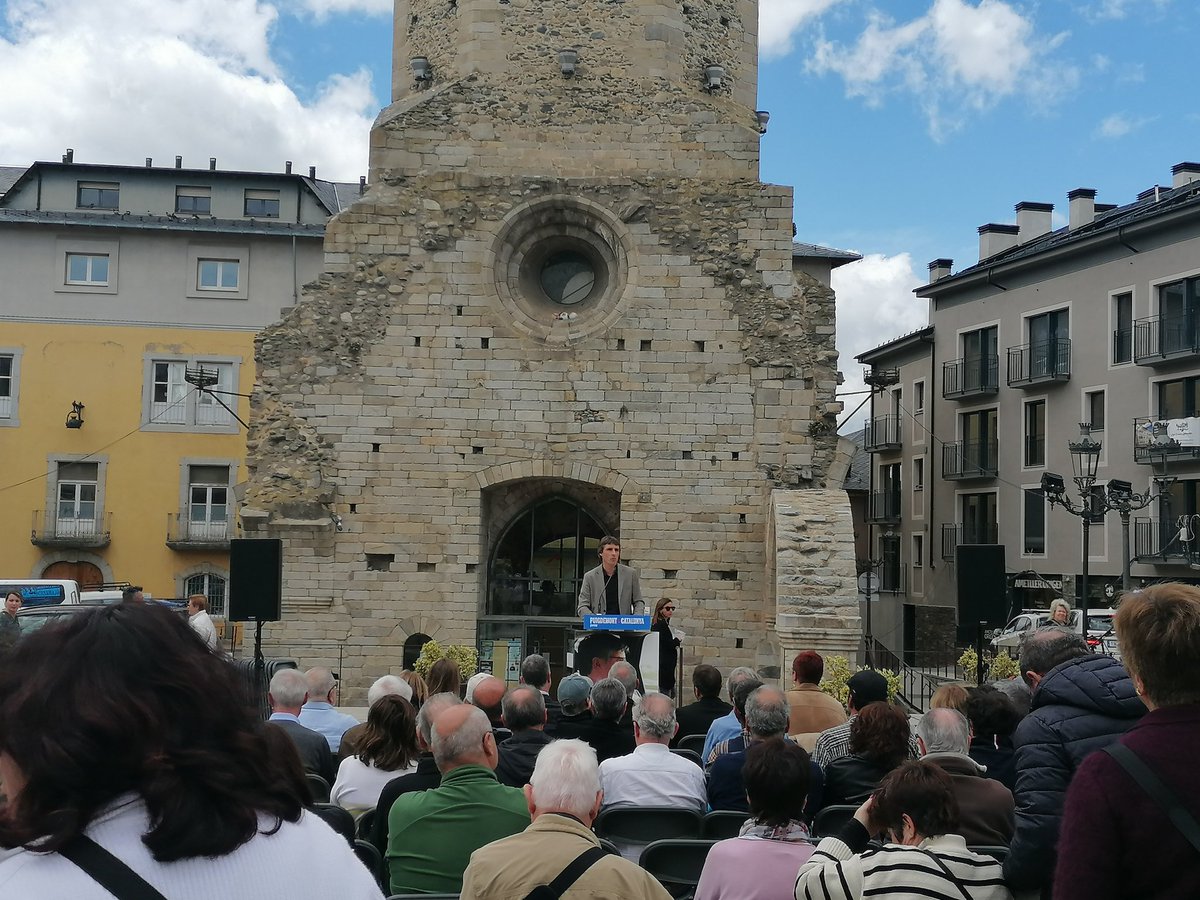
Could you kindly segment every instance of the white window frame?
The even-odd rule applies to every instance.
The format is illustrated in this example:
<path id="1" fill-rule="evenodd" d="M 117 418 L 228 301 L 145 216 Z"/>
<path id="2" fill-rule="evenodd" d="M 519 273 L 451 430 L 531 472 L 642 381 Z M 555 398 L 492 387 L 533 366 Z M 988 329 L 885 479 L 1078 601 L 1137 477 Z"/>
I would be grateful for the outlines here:
<path id="1" fill-rule="evenodd" d="M 191 299 L 200 299 L 212 302 L 248 299 L 250 275 L 250 250 L 248 245 L 239 246 L 226 244 L 220 245 L 195 243 L 188 246 L 187 266 L 184 287 L 185 295 Z M 202 287 L 200 281 L 201 263 L 214 261 L 224 263 L 235 263 L 238 268 L 238 284 L 236 288 Z"/>
<path id="2" fill-rule="evenodd" d="M 20 381 L 22 348 L 0 347 L 0 357 L 10 361 L 10 374 L 4 379 L 7 383 L 8 392 L 6 396 L 0 396 L 0 427 L 18 427 L 20 423 L 19 415 Z"/>
<path id="3" fill-rule="evenodd" d="M 1135 352 L 1133 323 L 1137 321 L 1138 296 L 1135 284 L 1109 290 L 1108 295 L 1108 328 L 1107 335 L 1109 345 L 1107 355 L 1108 369 L 1121 368 L 1134 365 L 1134 356 Z M 1130 320 L 1131 324 L 1130 339 L 1130 357 L 1128 361 L 1118 363 L 1114 359 L 1114 349 L 1113 338 L 1117 325 L 1117 298 L 1126 294 L 1130 295 Z"/>
<path id="4" fill-rule="evenodd" d="M 102 533 L 106 504 L 106 487 L 108 458 L 104 455 L 72 454 L 50 454 L 47 458 L 47 475 L 45 489 L 45 507 L 48 514 L 53 513 L 55 535 L 60 535 L 59 516 L 59 485 L 69 483 L 93 483 L 89 482 L 79 482 L 69 479 L 59 480 L 60 464 L 87 463 L 96 464 L 94 527 L 93 531 L 85 535 L 75 534 L 61 536 L 98 536 Z"/>
<path id="5" fill-rule="evenodd" d="M 55 243 L 55 256 L 57 267 L 53 275 L 52 291 L 59 293 L 117 294 L 119 285 L 119 240 L 102 240 L 58 238 Z M 88 281 L 69 281 L 69 258 L 73 255 L 93 257 L 104 256 L 108 257 L 108 276 L 106 282 Z"/>
<path id="6" fill-rule="evenodd" d="M 1021 439 L 1020 456 L 1021 470 L 1026 471 L 1038 471 L 1046 469 L 1049 456 L 1050 442 L 1049 422 L 1050 418 L 1050 403 L 1047 395 L 1025 396 L 1021 401 Z M 1028 408 L 1039 401 L 1043 404 L 1043 462 L 1039 464 L 1027 465 L 1026 456 L 1026 447 L 1028 440 Z"/>
<path id="7" fill-rule="evenodd" d="M 80 285 L 91 287 L 108 287 L 111 267 L 111 259 L 107 253 L 82 253 L 68 251 L 65 258 L 64 284 L 74 286 Z M 84 278 L 71 278 L 72 263 L 76 260 L 83 260 L 85 264 Z M 94 277 L 97 260 L 104 260 L 104 279 Z"/>
<path id="8" fill-rule="evenodd" d="M 143 388 L 141 430 L 236 434 L 240 425 L 235 418 L 209 395 L 202 395 L 192 386 L 182 380 L 186 369 L 200 367 L 217 370 L 219 379 L 213 390 L 236 392 L 240 383 L 241 357 L 199 356 L 189 357 L 147 354 L 143 358 Z M 221 399 L 236 412 L 242 398 L 224 394 Z M 158 383 L 167 385 L 166 400 L 155 400 L 155 387 Z M 158 366 L 169 366 L 169 379 L 162 382 L 156 381 Z"/>
<path id="9" fill-rule="evenodd" d="M 227 540 L 231 537 L 236 508 L 233 490 L 236 480 L 239 462 L 235 459 L 225 458 L 190 457 L 180 460 L 179 518 L 181 523 L 180 533 L 193 540 Z M 192 492 L 198 486 L 221 488 L 226 491 L 225 518 L 219 533 L 215 530 L 202 527 L 213 524 L 211 517 L 206 516 L 197 534 L 193 534 L 193 522 L 192 515 L 193 503 Z M 218 467 L 227 470 L 224 483 L 193 482 L 192 470 L 198 467 Z M 205 507 L 212 509 L 210 503 Z"/>
<path id="10" fill-rule="evenodd" d="M 205 292 L 236 293 L 240 290 L 241 276 L 241 261 L 237 259 L 199 257 L 197 261 L 196 288 L 197 292 Z M 216 277 L 214 284 L 206 284 L 204 280 L 205 270 L 211 266 Z M 224 285 L 225 275 L 231 267 L 235 276 L 233 286 Z"/>
<path id="11" fill-rule="evenodd" d="M 248 188 L 244 190 L 243 203 L 243 214 L 245 218 L 266 219 L 279 219 L 282 213 L 281 191 L 277 189 L 252 189 Z M 248 203 L 252 201 L 275 201 L 276 209 L 274 215 L 267 213 L 251 213 L 247 211 Z"/>
<path id="12" fill-rule="evenodd" d="M 912 445 L 924 445 L 926 441 L 925 432 L 925 409 L 929 405 L 928 382 L 926 378 L 914 379 L 912 395 L 914 404 L 912 412 L 913 425 L 911 429 L 912 435 Z M 920 409 L 916 405 L 916 401 L 919 394 L 922 402 Z"/>

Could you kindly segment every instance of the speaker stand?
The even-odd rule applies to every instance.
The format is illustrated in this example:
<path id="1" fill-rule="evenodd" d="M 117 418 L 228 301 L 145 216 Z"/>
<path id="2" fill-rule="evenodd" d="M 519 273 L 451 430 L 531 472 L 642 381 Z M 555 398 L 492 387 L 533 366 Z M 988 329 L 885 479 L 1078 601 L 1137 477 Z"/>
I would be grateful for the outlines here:
<path id="1" fill-rule="evenodd" d="M 254 658 L 255 677 L 261 692 L 265 687 L 264 679 L 265 677 L 265 659 L 262 652 L 262 634 L 263 622 L 260 620 L 256 620 Z"/>
<path id="2" fill-rule="evenodd" d="M 977 658 L 976 673 L 976 682 L 977 686 L 983 685 L 984 662 L 984 647 L 985 631 L 987 627 L 987 623 L 982 621 L 977 624 L 975 649 Z"/>

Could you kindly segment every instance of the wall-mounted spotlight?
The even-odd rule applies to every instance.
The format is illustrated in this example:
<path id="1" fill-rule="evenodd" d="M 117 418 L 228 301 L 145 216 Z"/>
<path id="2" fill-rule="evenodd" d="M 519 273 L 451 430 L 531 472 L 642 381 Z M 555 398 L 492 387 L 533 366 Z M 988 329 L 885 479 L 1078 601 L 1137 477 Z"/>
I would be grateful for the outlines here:
<path id="1" fill-rule="evenodd" d="M 564 77 L 571 77 L 575 74 L 579 56 L 577 49 L 568 47 L 562 49 L 558 52 L 557 57 L 561 72 Z"/>
<path id="2" fill-rule="evenodd" d="M 82 403 L 77 401 L 72 401 L 72 410 L 68 413 L 65 424 L 67 428 L 76 429 L 82 428 L 84 421 L 82 415 L 83 410 L 86 406 Z"/>
<path id="3" fill-rule="evenodd" d="M 415 82 L 424 83 L 432 80 L 432 68 L 428 58 L 421 56 L 417 56 L 410 59 L 410 65 Z"/>
<path id="4" fill-rule="evenodd" d="M 706 82 L 706 90 L 711 93 L 717 91 L 722 87 L 725 74 L 725 70 L 722 65 L 707 65 L 704 70 L 704 74 Z"/>
<path id="5" fill-rule="evenodd" d="M 755 114 L 758 126 L 759 133 L 764 135 L 767 131 L 767 126 L 770 119 L 770 113 L 765 110 L 757 110 Z"/>

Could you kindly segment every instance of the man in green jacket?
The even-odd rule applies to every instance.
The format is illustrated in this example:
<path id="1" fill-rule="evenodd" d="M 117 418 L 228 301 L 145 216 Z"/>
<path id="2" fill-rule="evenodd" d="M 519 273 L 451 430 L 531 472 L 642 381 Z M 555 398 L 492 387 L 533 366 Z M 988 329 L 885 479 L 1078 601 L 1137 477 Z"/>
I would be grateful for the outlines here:
<path id="1" fill-rule="evenodd" d="M 488 717 L 475 706 L 464 704 L 448 708 L 435 719 L 432 735 L 432 751 L 443 780 L 439 788 L 401 795 L 393 804 L 388 817 L 388 857 L 391 893 L 460 893 L 462 877 L 472 853 L 481 846 L 522 831 L 531 821 L 523 791 L 499 784 L 494 773 L 499 756 Z"/>

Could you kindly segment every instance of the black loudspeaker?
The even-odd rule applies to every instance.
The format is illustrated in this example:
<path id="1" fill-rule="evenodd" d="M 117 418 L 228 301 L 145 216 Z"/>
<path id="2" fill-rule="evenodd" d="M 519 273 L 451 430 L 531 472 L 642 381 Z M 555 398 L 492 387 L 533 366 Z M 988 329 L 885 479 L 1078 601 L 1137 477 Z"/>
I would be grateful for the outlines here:
<path id="1" fill-rule="evenodd" d="M 957 606 L 960 641 L 974 642 L 978 625 L 981 621 L 989 627 L 1001 627 L 1006 624 L 1008 609 L 1004 545 L 957 545 Z"/>
<path id="2" fill-rule="evenodd" d="M 279 621 L 281 617 L 282 563 L 282 541 L 278 539 L 232 539 L 230 550 L 230 569 L 228 615 L 229 621 Z"/>

